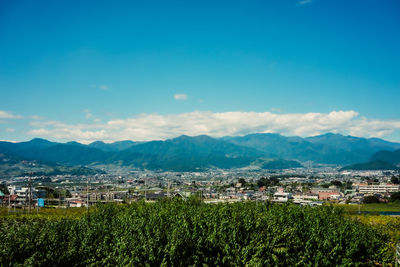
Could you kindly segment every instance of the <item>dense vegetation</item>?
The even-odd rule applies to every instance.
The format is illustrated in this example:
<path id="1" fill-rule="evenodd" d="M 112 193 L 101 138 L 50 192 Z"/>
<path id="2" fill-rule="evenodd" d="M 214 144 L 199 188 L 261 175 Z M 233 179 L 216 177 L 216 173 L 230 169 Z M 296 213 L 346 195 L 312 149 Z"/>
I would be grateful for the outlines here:
<path id="1" fill-rule="evenodd" d="M 400 164 L 400 149 L 398 149 L 394 151 L 380 151 L 374 154 L 371 159 L 374 160 L 380 160 L 389 162 L 393 164 Z"/>
<path id="2" fill-rule="evenodd" d="M 341 170 L 399 170 L 400 168 L 391 163 L 385 161 L 381 161 L 380 160 L 376 161 L 370 161 L 365 163 L 361 163 L 349 165 L 342 168 Z"/>
<path id="3" fill-rule="evenodd" d="M 266 160 L 261 166 L 262 169 L 272 169 L 270 170 L 279 169 L 300 168 L 304 167 L 299 163 L 299 162 L 291 160 L 276 159 L 272 159 L 270 160 Z"/>
<path id="4" fill-rule="evenodd" d="M 388 242 L 390 236 L 378 228 L 344 216 L 341 208 L 325 206 L 314 208 L 291 205 L 275 205 L 254 202 L 212 205 L 203 204 L 193 199 L 188 201 L 174 200 L 148 204 L 140 202 L 129 205 L 107 205 L 91 210 L 89 215 L 52 217 L 36 215 L 28 216 L 0 216 L 0 265 L 66 265 L 70 266 L 97 265 L 175 265 L 179 266 L 196 265 L 243 265 L 258 266 L 279 265 L 283 266 L 302 265 L 314 265 L 331 266 L 335 265 L 393 263 L 393 242 Z"/>

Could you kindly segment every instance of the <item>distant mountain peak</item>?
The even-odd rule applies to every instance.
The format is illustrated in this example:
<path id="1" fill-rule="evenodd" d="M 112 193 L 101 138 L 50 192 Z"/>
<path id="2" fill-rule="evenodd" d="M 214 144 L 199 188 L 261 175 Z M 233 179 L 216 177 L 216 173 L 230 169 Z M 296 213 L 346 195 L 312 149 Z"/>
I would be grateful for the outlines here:
<path id="1" fill-rule="evenodd" d="M 100 145 L 105 144 L 103 141 L 95 141 L 91 143 L 90 142 L 89 146 L 93 145 L 97 145 L 102 144 Z"/>
<path id="2" fill-rule="evenodd" d="M 53 143 L 49 141 L 48 140 L 40 138 L 34 138 L 31 140 L 27 142 L 34 143 Z"/>
<path id="3" fill-rule="evenodd" d="M 207 135 L 190 136 L 186 135 L 182 135 L 175 138 L 169 140 L 179 141 L 182 140 L 197 140 L 199 141 L 216 140 L 216 139 Z"/>
<path id="4" fill-rule="evenodd" d="M 74 141 L 70 141 L 65 144 L 69 145 L 80 146 L 86 146 L 78 142 Z"/>
<path id="5" fill-rule="evenodd" d="M 318 135 L 316 136 L 329 136 L 327 137 L 331 136 L 334 136 L 343 137 L 345 136 L 339 133 L 335 133 L 329 132 L 324 134 Z"/>

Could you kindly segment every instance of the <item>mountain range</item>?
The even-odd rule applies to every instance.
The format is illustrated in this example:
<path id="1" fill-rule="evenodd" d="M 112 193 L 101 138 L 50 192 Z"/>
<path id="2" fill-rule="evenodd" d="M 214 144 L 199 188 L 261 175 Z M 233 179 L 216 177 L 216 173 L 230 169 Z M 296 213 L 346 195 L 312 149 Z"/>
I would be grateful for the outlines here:
<path id="1" fill-rule="evenodd" d="M 68 166 L 52 162 L 46 162 L 35 160 L 29 160 L 21 158 L 20 157 L 7 154 L 0 153 L 0 178 L 6 178 L 12 176 L 27 176 L 33 173 L 37 176 L 52 176 L 61 174 L 66 175 L 90 175 L 106 173 L 104 171 L 97 169 L 90 168 L 82 166 Z"/>
<path id="2" fill-rule="evenodd" d="M 400 143 L 391 142 L 376 138 L 369 139 L 330 133 L 312 137 L 288 137 L 277 134 L 261 133 L 235 137 L 214 138 L 204 135 L 191 137 L 185 135 L 175 138 L 162 141 L 136 142 L 132 141 L 120 141 L 108 144 L 101 141 L 97 141 L 87 145 L 76 142 L 59 143 L 37 138 L 27 142 L 12 143 L 8 142 L 0 142 L 0 153 L 24 159 L 50 162 L 67 165 L 92 166 L 110 164 L 141 169 L 181 171 L 200 171 L 210 168 L 221 168 L 225 169 L 252 166 L 267 169 L 278 169 L 302 167 L 301 162 L 311 161 L 319 163 L 342 165 L 352 164 L 374 160 L 381 160 L 382 157 L 391 159 L 390 153 L 400 153 Z M 398 165 L 400 162 L 390 162 Z"/>
<path id="3" fill-rule="evenodd" d="M 368 161 L 373 154 L 382 150 L 390 150 L 400 149 L 400 143 L 389 142 L 382 139 L 374 138 L 369 139 L 350 136 L 344 136 L 340 134 L 335 134 L 329 133 L 327 134 L 305 138 L 297 137 L 286 137 L 279 134 L 252 134 L 241 137 L 229 137 L 223 139 L 238 145 L 255 148 L 266 153 L 269 153 L 276 157 L 287 159 L 302 161 L 312 161 L 320 163 L 344 165 Z"/>

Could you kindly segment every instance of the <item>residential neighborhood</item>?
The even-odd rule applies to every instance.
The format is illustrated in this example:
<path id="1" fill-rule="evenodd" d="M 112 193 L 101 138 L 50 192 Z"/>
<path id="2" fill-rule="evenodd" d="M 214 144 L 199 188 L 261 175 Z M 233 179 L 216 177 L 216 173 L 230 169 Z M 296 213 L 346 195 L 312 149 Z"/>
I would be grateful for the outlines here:
<path id="1" fill-rule="evenodd" d="M 348 204 L 358 204 L 363 203 L 366 196 L 372 196 L 376 201 L 383 202 L 389 201 L 391 194 L 400 191 L 400 186 L 397 178 L 399 174 L 393 171 L 342 171 L 333 167 L 310 169 L 290 169 L 278 171 L 252 171 L 238 170 L 234 171 L 216 170 L 205 172 L 161 172 L 139 171 L 118 175 L 75 176 L 65 175 L 59 175 L 52 177 L 31 176 L 27 177 L 15 177 L 1 181 L 0 200 L 0 205 L 14 209 L 25 209 L 29 206 L 38 206 L 38 199 L 43 199 L 44 206 L 64 208 L 85 207 L 107 202 L 126 203 L 143 200 L 148 201 L 155 201 L 165 198 L 181 197 L 185 199 L 192 196 L 197 197 L 208 203 L 247 201 L 269 201 L 278 203 L 291 202 L 301 205 L 320 205 L 325 202 Z"/>

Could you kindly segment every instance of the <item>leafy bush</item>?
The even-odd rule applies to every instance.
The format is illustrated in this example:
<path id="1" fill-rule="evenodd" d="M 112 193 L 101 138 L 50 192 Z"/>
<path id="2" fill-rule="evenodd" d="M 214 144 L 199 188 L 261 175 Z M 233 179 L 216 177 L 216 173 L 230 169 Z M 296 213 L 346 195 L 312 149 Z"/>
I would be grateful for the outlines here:
<path id="1" fill-rule="evenodd" d="M 388 238 L 387 234 L 361 222 L 343 217 L 341 208 L 325 206 L 313 208 L 290 205 L 274 205 L 267 203 L 204 204 L 192 199 L 188 201 L 174 200 L 149 203 L 140 202 L 129 205 L 108 205 L 100 206 L 86 215 L 79 217 L 63 217 L 59 219 L 50 219 L 37 217 L 3 217 L 0 221 L 0 265 L 8 266 L 13 264 L 55 266 L 118 265 L 149 266 L 162 265 L 174 266 L 201 265 L 236 265 L 243 266 L 247 265 L 266 266 L 318 265 L 325 266 L 358 264 L 386 263 L 393 262 L 393 252 L 386 242 Z"/>
<path id="2" fill-rule="evenodd" d="M 363 199 L 363 203 L 366 204 L 374 203 L 378 203 L 380 202 L 378 197 L 374 196 L 365 196 Z"/>

